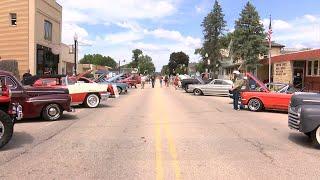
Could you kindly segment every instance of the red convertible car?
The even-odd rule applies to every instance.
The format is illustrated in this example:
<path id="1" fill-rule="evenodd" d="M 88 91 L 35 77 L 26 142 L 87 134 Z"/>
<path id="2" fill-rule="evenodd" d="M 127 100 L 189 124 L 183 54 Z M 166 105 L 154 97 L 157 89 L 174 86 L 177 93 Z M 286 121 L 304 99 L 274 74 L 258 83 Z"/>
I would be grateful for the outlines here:
<path id="1" fill-rule="evenodd" d="M 289 104 L 292 96 L 294 92 L 287 93 L 283 93 L 271 91 L 260 81 L 254 76 L 250 73 L 246 73 L 246 77 L 248 77 L 248 82 L 246 90 L 244 90 L 241 94 L 241 101 L 243 105 L 247 105 L 250 111 L 256 111 L 254 112 L 260 111 L 264 109 L 278 110 L 283 111 L 288 111 Z"/>

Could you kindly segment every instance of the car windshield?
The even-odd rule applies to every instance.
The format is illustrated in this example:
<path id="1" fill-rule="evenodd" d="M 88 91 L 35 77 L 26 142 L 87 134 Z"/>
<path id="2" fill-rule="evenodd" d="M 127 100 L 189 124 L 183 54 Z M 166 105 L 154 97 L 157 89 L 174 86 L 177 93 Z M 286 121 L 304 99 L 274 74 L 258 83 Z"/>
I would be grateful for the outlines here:
<path id="1" fill-rule="evenodd" d="M 288 85 L 284 84 L 267 84 L 266 87 L 272 92 L 279 92 Z"/>

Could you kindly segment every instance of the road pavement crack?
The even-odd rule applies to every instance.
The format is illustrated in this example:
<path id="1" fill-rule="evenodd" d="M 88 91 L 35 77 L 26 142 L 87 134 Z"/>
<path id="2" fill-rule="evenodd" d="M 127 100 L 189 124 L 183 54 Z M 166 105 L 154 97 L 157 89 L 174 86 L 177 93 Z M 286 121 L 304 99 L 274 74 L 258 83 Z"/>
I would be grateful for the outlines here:
<path id="1" fill-rule="evenodd" d="M 224 126 L 230 130 L 240 139 L 249 144 L 257 149 L 259 153 L 269 160 L 270 164 L 275 165 L 276 165 L 275 163 L 275 159 L 267 153 L 266 152 L 264 146 L 265 145 L 260 142 L 257 142 L 253 141 L 248 138 L 243 137 L 240 133 L 233 128 L 226 125 L 226 124 L 220 123 Z"/>

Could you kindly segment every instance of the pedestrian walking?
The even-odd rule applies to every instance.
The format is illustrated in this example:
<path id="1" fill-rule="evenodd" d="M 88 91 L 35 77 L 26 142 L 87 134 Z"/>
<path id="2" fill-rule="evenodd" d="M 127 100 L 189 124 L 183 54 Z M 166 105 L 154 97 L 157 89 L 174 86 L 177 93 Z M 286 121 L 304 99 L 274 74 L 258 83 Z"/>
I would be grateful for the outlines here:
<path id="1" fill-rule="evenodd" d="M 162 89 L 163 79 L 163 78 L 160 74 L 159 78 L 160 86 Z"/>
<path id="2" fill-rule="evenodd" d="M 156 78 L 155 75 L 152 75 L 151 78 L 152 88 L 156 87 L 155 86 L 155 82 Z"/>
<path id="3" fill-rule="evenodd" d="M 179 78 L 178 74 L 177 74 L 174 79 L 174 85 L 176 91 L 179 85 Z"/>
<path id="4" fill-rule="evenodd" d="M 165 85 L 167 87 L 169 87 L 169 77 L 166 75 L 164 79 Z"/>
<path id="5" fill-rule="evenodd" d="M 142 75 L 141 78 L 141 89 L 144 89 L 146 81 L 146 76 Z"/>
<path id="6" fill-rule="evenodd" d="M 234 110 L 240 110 L 239 106 L 240 94 L 241 89 L 244 85 L 245 83 L 244 78 L 243 80 L 240 76 L 240 72 L 239 71 L 235 71 L 233 72 L 234 76 L 234 88 L 232 89 L 233 95 L 233 106 Z"/>

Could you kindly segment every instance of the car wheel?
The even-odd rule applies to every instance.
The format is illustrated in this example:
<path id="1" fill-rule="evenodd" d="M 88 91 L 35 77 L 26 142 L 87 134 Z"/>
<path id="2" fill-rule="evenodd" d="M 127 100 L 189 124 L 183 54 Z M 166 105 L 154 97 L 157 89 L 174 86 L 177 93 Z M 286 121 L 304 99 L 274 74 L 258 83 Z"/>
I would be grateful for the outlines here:
<path id="1" fill-rule="evenodd" d="M 204 94 L 203 93 L 200 89 L 195 89 L 194 92 L 195 97 L 196 96 L 200 96 Z"/>
<path id="2" fill-rule="evenodd" d="M 257 112 L 261 111 L 263 108 L 263 104 L 259 99 L 253 98 L 255 99 L 251 99 L 248 103 L 248 107 L 250 111 Z"/>
<path id="3" fill-rule="evenodd" d="M 184 87 L 185 92 L 188 92 L 188 85 L 185 85 L 185 89 Z"/>
<path id="4" fill-rule="evenodd" d="M 53 121 L 54 121 L 58 120 L 61 116 L 63 112 L 59 105 L 57 104 L 50 104 L 46 106 L 45 106 L 42 113 L 42 116 L 44 120 Z"/>
<path id="5" fill-rule="evenodd" d="M 121 94 L 122 94 L 122 88 L 117 86 L 118 93 Z"/>
<path id="6" fill-rule="evenodd" d="M 12 120 L 9 115 L 2 111 L 0 111 L 0 148 L 1 148 L 9 142 L 12 137 L 13 133 L 13 130 L 14 124 Z"/>
<path id="7" fill-rule="evenodd" d="M 320 148 L 320 126 L 315 129 L 315 130 L 311 132 L 311 136 L 310 137 L 312 141 L 312 143 L 316 148 Z"/>
<path id="8" fill-rule="evenodd" d="M 100 103 L 100 98 L 95 94 L 90 94 L 86 97 L 85 102 L 85 106 L 89 108 L 94 108 L 98 107 L 98 106 Z"/>

